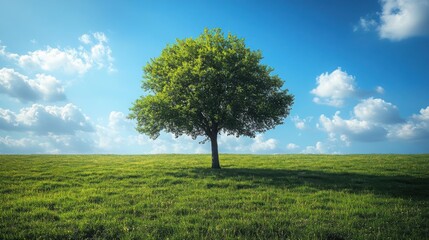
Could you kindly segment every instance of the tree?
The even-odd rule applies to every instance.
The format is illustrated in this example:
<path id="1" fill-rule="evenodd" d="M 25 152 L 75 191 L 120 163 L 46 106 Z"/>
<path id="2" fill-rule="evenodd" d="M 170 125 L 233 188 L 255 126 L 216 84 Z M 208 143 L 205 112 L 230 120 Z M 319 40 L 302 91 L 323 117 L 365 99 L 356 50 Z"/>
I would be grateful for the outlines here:
<path id="1" fill-rule="evenodd" d="M 271 75 L 273 69 L 260 63 L 262 56 L 261 51 L 253 51 L 246 47 L 244 40 L 229 33 L 226 37 L 220 29 L 205 29 L 203 33 L 195 39 L 189 38 L 182 40 L 176 40 L 175 44 L 169 45 L 164 49 L 159 57 L 150 60 L 144 68 L 144 77 L 142 88 L 148 93 L 136 100 L 130 110 L 129 118 L 137 121 L 136 131 L 149 135 L 152 139 L 156 139 L 162 131 L 173 133 L 177 137 L 184 134 L 189 135 L 194 139 L 198 136 L 206 136 L 205 141 L 210 139 L 212 154 L 212 168 L 220 168 L 218 153 L 218 135 L 222 133 L 229 135 L 255 137 L 256 133 L 264 132 L 282 123 L 284 118 L 289 114 L 294 99 L 287 89 L 281 89 L 284 82 L 276 75 Z"/>

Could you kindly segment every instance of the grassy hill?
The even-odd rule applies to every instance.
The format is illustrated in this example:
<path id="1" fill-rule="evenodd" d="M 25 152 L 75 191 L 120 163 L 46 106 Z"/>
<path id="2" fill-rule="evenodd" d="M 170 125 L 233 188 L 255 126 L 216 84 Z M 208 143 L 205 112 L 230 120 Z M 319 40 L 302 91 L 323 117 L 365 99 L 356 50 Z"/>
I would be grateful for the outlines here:
<path id="1" fill-rule="evenodd" d="M 86 238 L 105 239 L 335 239 L 429 239 L 429 155 L 347 155 L 343 156 L 321 155 L 221 155 L 222 170 L 210 170 L 210 155 L 161 155 L 139 156 L 91 155 L 48 155 L 10 156 L 0 155 L 0 239 L 82 239 Z"/>

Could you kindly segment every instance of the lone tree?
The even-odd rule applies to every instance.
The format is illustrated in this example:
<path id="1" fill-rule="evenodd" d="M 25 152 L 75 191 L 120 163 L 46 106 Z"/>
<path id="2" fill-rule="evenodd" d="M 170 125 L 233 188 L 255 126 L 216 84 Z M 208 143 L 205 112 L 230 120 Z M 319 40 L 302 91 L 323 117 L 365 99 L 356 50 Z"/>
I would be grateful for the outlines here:
<path id="1" fill-rule="evenodd" d="M 150 60 L 144 68 L 144 77 L 142 88 L 148 93 L 136 100 L 130 110 L 129 119 L 137 119 L 136 131 L 149 135 L 152 139 L 156 139 L 162 130 L 172 133 L 177 137 L 184 134 L 189 135 L 194 139 L 198 136 L 204 136 L 211 142 L 212 158 L 212 168 L 220 169 L 217 138 L 220 133 L 230 135 L 255 137 L 256 133 L 264 132 L 282 123 L 284 118 L 289 114 L 294 98 L 286 89 L 282 89 L 283 81 L 276 75 L 271 75 L 273 69 L 260 63 L 262 56 L 261 51 L 253 51 L 246 47 L 243 39 L 231 34 L 225 36 L 221 29 L 206 29 L 199 37 L 177 40 L 175 44 L 169 45 L 164 49 L 159 57 Z"/>

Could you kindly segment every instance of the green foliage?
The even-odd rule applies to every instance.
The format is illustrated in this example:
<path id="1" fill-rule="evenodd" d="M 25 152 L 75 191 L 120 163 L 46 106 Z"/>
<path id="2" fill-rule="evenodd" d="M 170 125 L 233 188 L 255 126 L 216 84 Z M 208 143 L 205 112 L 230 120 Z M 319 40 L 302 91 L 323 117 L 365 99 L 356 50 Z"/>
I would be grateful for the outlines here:
<path id="1" fill-rule="evenodd" d="M 212 138 L 220 132 L 238 136 L 242 135 L 254 137 L 256 132 L 263 132 L 282 123 L 284 118 L 288 115 L 293 101 L 293 96 L 289 94 L 287 90 L 282 90 L 283 82 L 279 77 L 271 74 L 273 69 L 260 63 L 262 56 L 260 51 L 253 51 L 246 47 L 244 41 L 231 34 L 225 37 L 220 29 L 206 30 L 198 38 L 179 40 L 173 45 L 168 45 L 157 58 L 151 60 L 144 68 L 144 79 L 142 87 L 148 93 L 135 102 L 131 110 L 129 117 L 137 120 L 137 130 L 154 138 L 158 137 L 161 130 L 173 133 L 177 136 L 184 134 L 194 137 L 203 136 Z"/>
<path id="2" fill-rule="evenodd" d="M 160 155 L 146 156 L 60 155 L 10 156 L 0 155 L 0 239 L 321 239 L 429 239 L 429 155 L 357 155 L 341 156 L 319 155 L 223 155 L 224 169 L 219 171 L 206 168 L 209 155 Z"/>

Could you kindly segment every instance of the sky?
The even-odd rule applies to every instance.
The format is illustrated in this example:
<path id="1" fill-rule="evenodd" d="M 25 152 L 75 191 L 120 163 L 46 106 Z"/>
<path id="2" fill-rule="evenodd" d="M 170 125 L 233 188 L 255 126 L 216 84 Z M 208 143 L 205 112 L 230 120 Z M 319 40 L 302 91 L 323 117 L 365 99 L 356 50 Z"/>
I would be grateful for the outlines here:
<path id="1" fill-rule="evenodd" d="M 42 1 L 0 0 L 0 154 L 50 153 L 55 154 L 93 153 L 99 154 L 206 153 L 210 153 L 210 143 L 200 144 L 202 138 L 194 140 L 187 136 L 178 137 L 164 132 L 156 141 L 136 132 L 134 122 L 126 118 L 132 103 L 144 93 L 141 87 L 143 73 L 142 68 L 150 59 L 159 56 L 163 48 L 179 39 L 198 36 L 207 28 L 221 28 L 224 33 L 231 33 L 245 39 L 246 45 L 254 50 L 260 50 L 264 56 L 262 63 L 271 66 L 276 74 L 286 82 L 283 87 L 296 97 L 291 112 L 282 125 L 252 138 L 220 135 L 218 139 L 220 153 L 281 154 L 297 153 L 332 154 L 388 153 L 429 153 L 429 0 L 363 0 L 343 1 L 327 0 L 253 1 L 249 0 L 149 1 L 68 1 L 46 0 Z"/>

